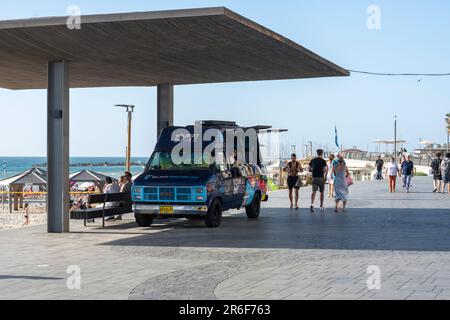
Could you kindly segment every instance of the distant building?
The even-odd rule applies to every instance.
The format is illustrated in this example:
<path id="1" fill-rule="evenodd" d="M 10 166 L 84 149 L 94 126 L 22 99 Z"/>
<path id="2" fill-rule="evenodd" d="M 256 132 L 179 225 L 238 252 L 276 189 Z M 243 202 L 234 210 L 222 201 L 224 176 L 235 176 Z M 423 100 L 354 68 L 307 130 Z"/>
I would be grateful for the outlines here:
<path id="1" fill-rule="evenodd" d="M 367 152 L 356 148 L 355 146 L 354 148 L 350 149 L 342 150 L 341 152 L 342 156 L 346 159 L 362 159 L 367 156 Z"/>

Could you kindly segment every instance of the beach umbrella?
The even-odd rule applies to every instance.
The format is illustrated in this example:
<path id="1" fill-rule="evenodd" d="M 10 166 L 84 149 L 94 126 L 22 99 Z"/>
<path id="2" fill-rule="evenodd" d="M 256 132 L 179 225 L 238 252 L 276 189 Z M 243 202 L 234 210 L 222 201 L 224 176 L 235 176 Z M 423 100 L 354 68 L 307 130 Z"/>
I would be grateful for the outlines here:
<path id="1" fill-rule="evenodd" d="M 103 174 L 90 170 L 82 170 L 73 173 L 69 175 L 69 179 L 72 183 L 75 182 L 104 182 L 107 176 Z M 116 181 L 118 180 L 111 177 L 112 181 Z"/>
<path id="2" fill-rule="evenodd" d="M 47 185 L 47 175 L 45 171 L 37 168 L 32 168 L 30 169 L 6 179 L 0 180 L 0 185 L 8 188 L 12 185 L 23 185 L 27 184 L 36 185 Z"/>
<path id="3" fill-rule="evenodd" d="M 424 145 L 435 145 L 436 143 L 432 141 L 426 140 L 424 141 L 419 142 L 419 144 Z"/>

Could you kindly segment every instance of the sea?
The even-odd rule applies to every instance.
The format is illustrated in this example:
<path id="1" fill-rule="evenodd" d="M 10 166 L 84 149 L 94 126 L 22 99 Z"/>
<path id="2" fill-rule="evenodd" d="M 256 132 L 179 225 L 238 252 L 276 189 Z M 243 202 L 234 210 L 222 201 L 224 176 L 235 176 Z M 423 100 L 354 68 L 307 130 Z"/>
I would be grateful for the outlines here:
<path id="1" fill-rule="evenodd" d="M 109 163 L 114 164 L 121 163 L 125 163 L 125 157 L 70 157 L 70 173 L 71 173 L 86 169 L 98 172 L 111 177 L 117 178 L 124 174 L 125 169 L 125 165 L 115 166 L 96 165 L 98 164 Z M 45 163 L 47 162 L 47 157 L 4 157 L 0 156 L 0 180 L 2 180 L 18 174 L 31 168 L 36 166 L 45 170 L 46 169 Z M 143 172 L 145 166 L 148 160 L 146 157 L 132 157 L 130 161 L 134 164 L 131 168 L 131 173 L 135 175 Z M 85 164 L 82 166 L 79 164 Z"/>

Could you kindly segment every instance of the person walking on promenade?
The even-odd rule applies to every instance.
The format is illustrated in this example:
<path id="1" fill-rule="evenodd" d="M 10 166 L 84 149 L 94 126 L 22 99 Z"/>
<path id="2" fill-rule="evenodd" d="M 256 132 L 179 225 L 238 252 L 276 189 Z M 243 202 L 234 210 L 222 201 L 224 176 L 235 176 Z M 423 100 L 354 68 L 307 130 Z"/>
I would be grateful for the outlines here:
<path id="1" fill-rule="evenodd" d="M 328 163 L 327 179 L 328 185 L 328 198 L 334 198 L 334 184 L 333 167 L 333 163 L 335 158 L 334 154 L 331 153 L 329 156 Z"/>
<path id="2" fill-rule="evenodd" d="M 317 157 L 312 160 L 309 165 L 309 171 L 312 172 L 312 189 L 310 211 L 314 213 L 314 204 L 317 191 L 321 192 L 320 193 L 320 211 L 324 211 L 324 199 L 325 183 L 328 171 L 327 162 L 323 158 L 324 151 L 321 149 L 317 149 Z"/>
<path id="3" fill-rule="evenodd" d="M 391 157 L 386 169 L 386 176 L 388 177 L 389 181 L 389 192 L 391 193 L 395 193 L 396 191 L 396 186 L 397 176 L 401 175 L 400 174 L 400 171 L 398 163 L 396 162 L 394 157 Z"/>
<path id="4" fill-rule="evenodd" d="M 402 162 L 401 167 L 401 172 L 403 179 L 403 185 L 406 189 L 407 193 L 409 193 L 411 185 L 411 181 L 414 175 L 414 164 L 411 160 L 411 156 L 409 154 L 406 158 L 406 160 Z"/>
<path id="5" fill-rule="evenodd" d="M 375 163 L 375 165 L 377 172 L 376 176 L 376 180 L 383 180 L 383 178 L 382 171 L 384 166 L 384 162 L 381 158 L 381 156 L 378 156 L 378 158 Z"/>
<path id="6" fill-rule="evenodd" d="M 443 177 L 443 188 L 442 192 L 443 194 L 448 193 L 450 193 L 450 153 L 447 153 L 445 158 L 442 160 L 441 167 L 441 173 Z M 447 192 L 446 189 L 447 185 L 448 187 Z"/>
<path id="7" fill-rule="evenodd" d="M 441 193 L 442 181 L 443 179 L 441 171 L 442 155 L 439 151 L 436 155 L 436 158 L 432 160 L 431 165 L 431 171 L 433 175 L 433 184 L 434 188 L 433 193 L 437 193 L 435 192 Z"/>
<path id="8" fill-rule="evenodd" d="M 342 156 L 339 153 L 337 156 L 337 160 L 334 161 L 333 170 L 333 174 L 335 178 L 335 182 L 334 184 L 336 200 L 335 203 L 335 212 L 338 213 L 339 211 L 339 202 L 342 201 L 343 205 L 343 211 L 345 212 L 346 205 L 348 200 L 349 191 L 348 187 L 348 180 L 347 180 L 350 175 L 346 164 Z"/>
<path id="9" fill-rule="evenodd" d="M 299 177 L 299 173 L 304 171 L 303 170 L 301 163 L 297 161 L 297 157 L 296 154 L 291 154 L 291 161 L 286 163 L 284 171 L 287 171 L 288 175 L 287 182 L 289 191 L 290 209 L 293 209 L 294 205 L 293 203 L 294 197 L 293 192 L 295 189 L 295 209 L 298 210 L 299 208 L 298 204 L 299 196 L 299 190 L 300 186 L 297 181 L 302 178 Z"/>

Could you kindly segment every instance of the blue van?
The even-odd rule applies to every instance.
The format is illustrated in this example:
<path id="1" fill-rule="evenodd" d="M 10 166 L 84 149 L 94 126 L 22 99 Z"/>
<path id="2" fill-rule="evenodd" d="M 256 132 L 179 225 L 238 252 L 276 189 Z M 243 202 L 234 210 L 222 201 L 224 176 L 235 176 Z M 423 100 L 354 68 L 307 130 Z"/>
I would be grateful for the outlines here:
<path id="1" fill-rule="evenodd" d="M 150 227 L 156 218 L 186 218 L 190 220 L 204 220 L 207 227 L 214 228 L 220 226 L 222 219 L 222 211 L 245 208 L 248 218 L 255 219 L 259 217 L 261 208 L 261 201 L 267 201 L 267 176 L 264 171 L 259 150 L 259 140 L 256 141 L 257 157 L 247 162 L 250 146 L 247 140 L 240 146 L 245 146 L 245 161 L 238 162 L 234 156 L 230 161 L 213 162 L 197 161 L 186 162 L 175 164 L 173 158 L 173 151 L 180 142 L 188 136 L 188 146 L 194 147 L 194 143 L 211 128 L 223 133 L 222 137 L 226 137 L 227 130 L 244 129 L 253 129 L 257 131 L 271 128 L 267 126 L 260 126 L 249 128 L 238 127 L 235 122 L 215 121 L 202 121 L 201 132 L 196 132 L 195 126 L 179 127 L 170 127 L 163 130 L 157 142 L 156 146 L 143 174 L 136 178 L 133 184 L 132 191 L 133 209 L 137 224 L 142 227 Z M 201 142 L 202 157 L 209 143 Z M 230 144 L 237 148 L 237 139 Z M 226 144 L 226 138 L 221 143 Z M 185 134 L 177 135 L 181 131 Z"/>

